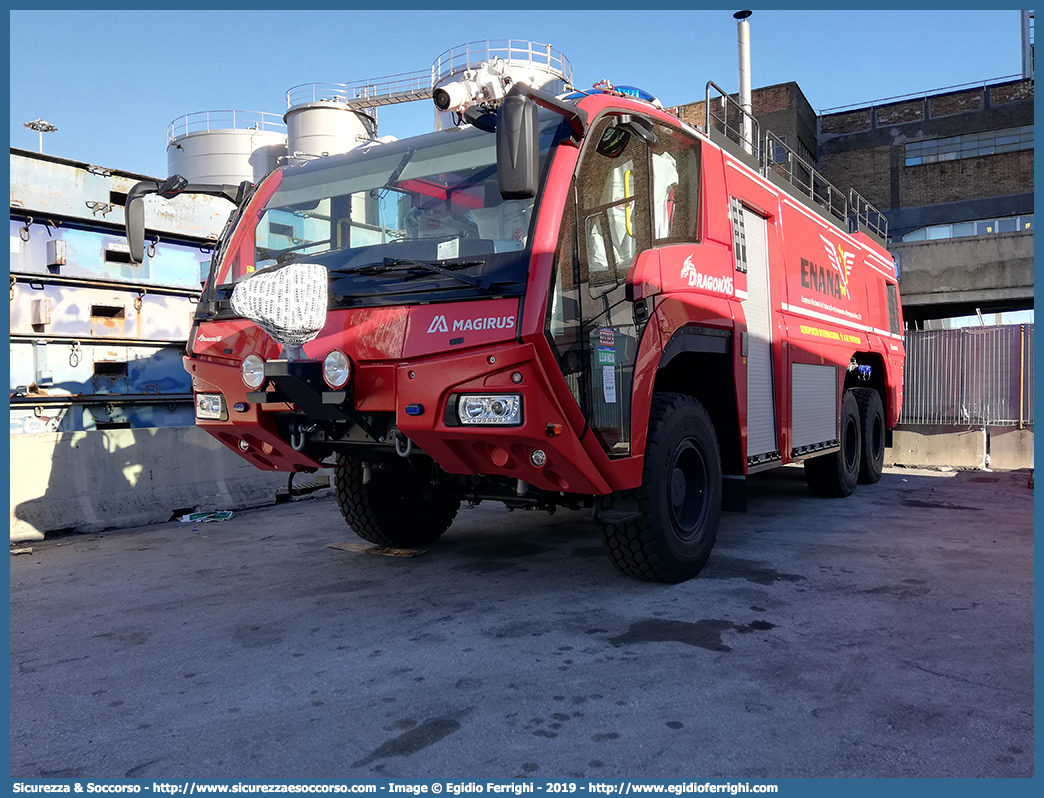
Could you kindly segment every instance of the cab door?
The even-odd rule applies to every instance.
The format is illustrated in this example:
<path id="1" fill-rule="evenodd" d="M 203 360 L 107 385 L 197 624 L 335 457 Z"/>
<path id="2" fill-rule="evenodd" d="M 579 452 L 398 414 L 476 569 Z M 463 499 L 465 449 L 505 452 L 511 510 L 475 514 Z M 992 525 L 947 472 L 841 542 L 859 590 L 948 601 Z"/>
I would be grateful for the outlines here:
<path id="1" fill-rule="evenodd" d="M 639 255 L 657 242 L 673 241 L 683 234 L 675 214 L 676 203 L 695 214 L 695 202 L 679 195 L 679 152 L 687 148 L 695 153 L 695 141 L 670 128 L 642 121 L 636 129 L 627 116 L 609 115 L 596 122 L 589 133 L 573 180 L 570 205 L 565 210 L 556 257 L 546 334 L 558 354 L 559 365 L 586 420 L 585 434 L 594 434 L 609 457 L 628 456 L 631 452 L 631 407 L 634 367 L 644 319 L 626 297 L 627 276 Z"/>

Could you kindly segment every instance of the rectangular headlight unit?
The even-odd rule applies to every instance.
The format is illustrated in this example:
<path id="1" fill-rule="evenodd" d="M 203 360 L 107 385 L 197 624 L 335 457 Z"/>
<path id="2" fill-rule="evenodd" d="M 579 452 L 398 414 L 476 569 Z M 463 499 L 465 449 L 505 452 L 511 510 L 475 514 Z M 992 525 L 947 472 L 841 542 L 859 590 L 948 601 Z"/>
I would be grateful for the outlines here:
<path id="1" fill-rule="evenodd" d="M 214 420 L 221 420 L 223 416 L 223 400 L 221 394 L 210 394 L 198 393 L 195 397 L 195 414 L 197 419 Z"/>
<path id="2" fill-rule="evenodd" d="M 461 395 L 458 400 L 457 410 L 458 418 L 463 425 L 480 425 L 517 426 L 522 424 L 522 397 L 517 393 L 507 395 Z"/>

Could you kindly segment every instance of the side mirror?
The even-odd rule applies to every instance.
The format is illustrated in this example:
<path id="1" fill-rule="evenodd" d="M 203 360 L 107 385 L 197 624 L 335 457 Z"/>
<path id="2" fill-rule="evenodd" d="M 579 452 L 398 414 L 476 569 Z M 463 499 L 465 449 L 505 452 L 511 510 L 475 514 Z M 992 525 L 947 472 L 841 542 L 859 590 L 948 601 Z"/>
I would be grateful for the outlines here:
<path id="1" fill-rule="evenodd" d="M 188 186 L 188 180 L 182 176 L 176 174 L 167 178 L 159 187 L 156 193 L 161 197 L 165 199 L 170 199 L 182 193 Z"/>
<path id="2" fill-rule="evenodd" d="M 125 204 L 125 229 L 131 263 L 138 264 L 144 263 L 145 220 L 144 195 L 151 193 L 155 193 L 158 187 L 154 181 L 144 181 L 136 184 L 129 190 Z"/>
<path id="3" fill-rule="evenodd" d="M 539 177 L 537 106 L 523 95 L 508 95 L 498 110 L 497 116 L 496 139 L 499 191 L 504 199 L 529 199 L 536 196 Z"/>

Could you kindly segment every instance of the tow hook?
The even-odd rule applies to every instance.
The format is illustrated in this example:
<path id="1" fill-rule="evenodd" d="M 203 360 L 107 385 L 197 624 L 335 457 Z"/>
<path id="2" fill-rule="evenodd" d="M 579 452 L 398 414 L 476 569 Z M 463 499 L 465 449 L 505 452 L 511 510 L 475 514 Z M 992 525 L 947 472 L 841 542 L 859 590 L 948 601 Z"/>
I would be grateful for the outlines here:
<path id="1" fill-rule="evenodd" d="M 411 455 L 413 446 L 412 440 L 411 440 L 400 432 L 396 431 L 395 434 L 395 446 L 396 452 L 400 457 L 407 458 Z M 405 445 L 403 446 L 400 441 L 400 438 L 405 440 Z"/>
<path id="2" fill-rule="evenodd" d="M 309 435 L 317 428 L 315 424 L 302 425 L 295 427 L 291 427 L 290 432 L 290 442 L 293 449 L 299 452 L 303 451 L 307 442 Z"/>

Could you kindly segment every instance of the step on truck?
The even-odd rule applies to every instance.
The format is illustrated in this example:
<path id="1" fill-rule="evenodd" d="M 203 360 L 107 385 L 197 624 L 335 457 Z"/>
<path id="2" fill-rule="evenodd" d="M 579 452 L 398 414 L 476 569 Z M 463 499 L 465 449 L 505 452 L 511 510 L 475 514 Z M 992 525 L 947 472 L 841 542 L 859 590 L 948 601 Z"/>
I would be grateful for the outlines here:
<path id="1" fill-rule="evenodd" d="M 878 479 L 902 402 L 903 330 L 896 269 L 884 246 L 886 221 L 858 195 L 835 189 L 712 83 L 707 84 L 706 125 L 688 126 L 641 92 L 604 87 L 558 96 L 515 82 L 497 104 L 476 100 L 462 109 L 460 127 L 281 167 L 253 186 L 195 186 L 178 177 L 136 185 L 126 200 L 131 258 L 141 261 L 146 195 L 223 194 L 236 206 L 215 250 L 183 360 L 192 379 L 198 425 L 259 469 L 295 473 L 334 467 L 336 501 L 355 535 L 383 547 L 429 546 L 448 529 L 463 502 L 500 501 L 510 509 L 590 508 L 603 531 L 605 552 L 620 572 L 647 581 L 680 582 L 695 576 L 709 559 L 722 509 L 743 510 L 747 475 L 800 461 L 812 493 L 841 498 Z"/>

